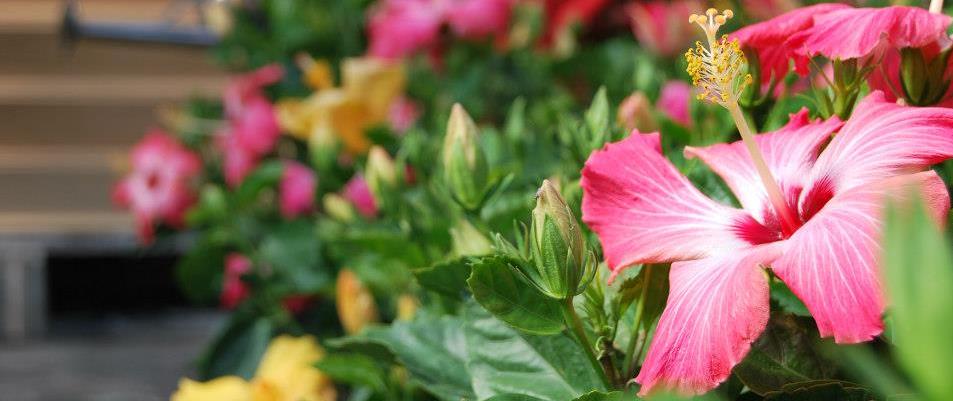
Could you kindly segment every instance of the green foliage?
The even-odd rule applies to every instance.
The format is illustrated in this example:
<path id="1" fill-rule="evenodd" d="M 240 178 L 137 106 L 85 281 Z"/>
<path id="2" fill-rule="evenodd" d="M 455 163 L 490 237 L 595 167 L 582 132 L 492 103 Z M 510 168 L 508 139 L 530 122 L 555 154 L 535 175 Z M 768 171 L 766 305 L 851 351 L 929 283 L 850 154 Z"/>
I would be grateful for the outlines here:
<path id="1" fill-rule="evenodd" d="M 897 358 L 927 400 L 947 400 L 953 392 L 953 383 L 948 372 L 953 372 L 953 347 L 949 341 L 953 336 L 953 317 L 950 313 L 953 308 L 953 262 L 948 242 L 938 230 L 920 202 L 915 202 L 912 208 L 895 205 L 888 210 L 884 239 L 884 256 L 887 288 L 892 302 L 892 312 L 895 332 L 893 339 L 897 346 Z"/>
<path id="2" fill-rule="evenodd" d="M 247 379 L 253 376 L 261 357 L 264 353 L 272 337 L 275 333 L 273 324 L 269 319 L 250 317 L 245 311 L 240 311 L 231 317 L 220 332 L 216 336 L 211 344 L 197 362 L 197 370 L 200 379 L 205 380 L 227 375 L 236 375 Z"/>
<path id="3" fill-rule="evenodd" d="M 379 392 L 385 392 L 387 388 L 386 377 L 384 372 L 378 362 L 368 356 L 359 354 L 347 354 L 340 353 L 327 355 L 315 364 L 317 368 L 330 377 L 337 383 L 349 384 L 353 386 L 365 386 L 374 391 Z"/>
<path id="4" fill-rule="evenodd" d="M 761 395 L 765 395 L 773 391 L 779 391 L 789 384 L 828 378 L 832 373 L 831 364 L 823 359 L 816 349 L 819 338 L 809 319 L 799 318 L 790 315 L 775 313 L 771 318 L 765 331 L 754 344 L 745 359 L 734 368 L 733 372 L 750 390 Z"/>
<path id="5" fill-rule="evenodd" d="M 545 296 L 523 280 L 516 271 L 518 264 L 523 262 L 499 255 L 471 259 L 470 265 L 472 272 L 467 282 L 475 300 L 488 311 L 501 320 L 514 327 L 525 332 L 542 335 L 556 334 L 562 331 L 564 326 L 561 308 L 558 301 Z"/>

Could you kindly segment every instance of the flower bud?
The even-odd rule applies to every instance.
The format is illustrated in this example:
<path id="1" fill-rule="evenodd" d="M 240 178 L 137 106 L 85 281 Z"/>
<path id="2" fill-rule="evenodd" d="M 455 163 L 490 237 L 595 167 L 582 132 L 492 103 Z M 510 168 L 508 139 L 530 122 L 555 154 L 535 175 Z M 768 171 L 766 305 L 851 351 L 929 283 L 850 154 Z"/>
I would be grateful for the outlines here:
<path id="1" fill-rule="evenodd" d="M 918 106 L 927 106 L 934 105 L 941 101 L 947 93 L 950 86 L 946 78 L 947 64 L 947 57 L 940 55 L 929 57 L 919 48 L 905 48 L 900 51 L 900 80 L 899 89 L 907 104 Z"/>
<path id="2" fill-rule="evenodd" d="M 460 219 L 456 225 L 450 229 L 450 233 L 452 240 L 452 248 L 454 253 L 458 256 L 477 256 L 490 254 L 493 250 L 493 246 L 489 239 L 468 221 L 465 219 Z"/>
<path id="3" fill-rule="evenodd" d="M 586 244 L 580 228 L 571 210 L 565 202 L 556 187 L 549 180 L 545 180 L 537 193 L 537 204 L 532 213 L 532 224 L 529 237 L 530 252 L 535 270 L 525 273 L 544 294 L 553 298 L 564 299 L 577 295 L 584 290 L 595 270 L 592 256 L 587 254 Z"/>
<path id="4" fill-rule="evenodd" d="M 445 178 L 453 196 L 462 206 L 470 210 L 475 210 L 481 205 L 488 190 L 488 167 L 483 152 L 479 145 L 478 130 L 473 120 L 459 104 L 455 104 L 452 109 L 443 145 L 442 156 Z"/>
<path id="5" fill-rule="evenodd" d="M 356 274 L 347 269 L 343 269 L 339 272 L 336 284 L 336 305 L 340 322 L 346 333 L 351 334 L 359 333 L 367 325 L 378 321 L 378 312 L 376 304 L 372 295 L 360 281 Z"/>
<path id="6" fill-rule="evenodd" d="M 382 202 L 398 183 L 397 169 L 394 161 L 384 149 L 378 146 L 374 146 L 370 150 L 368 157 L 365 176 L 372 193 L 378 202 Z"/>
<path id="7" fill-rule="evenodd" d="M 641 132 L 651 132 L 659 129 L 651 110 L 651 102 L 644 93 L 638 91 L 625 98 L 619 106 L 617 113 L 617 122 L 628 131 L 637 129 Z"/>
<path id="8" fill-rule="evenodd" d="M 325 195 L 322 201 L 324 210 L 328 215 L 337 220 L 343 222 L 349 222 L 354 220 L 355 216 L 355 212 L 353 207 L 347 199 L 340 195 L 331 193 Z"/>

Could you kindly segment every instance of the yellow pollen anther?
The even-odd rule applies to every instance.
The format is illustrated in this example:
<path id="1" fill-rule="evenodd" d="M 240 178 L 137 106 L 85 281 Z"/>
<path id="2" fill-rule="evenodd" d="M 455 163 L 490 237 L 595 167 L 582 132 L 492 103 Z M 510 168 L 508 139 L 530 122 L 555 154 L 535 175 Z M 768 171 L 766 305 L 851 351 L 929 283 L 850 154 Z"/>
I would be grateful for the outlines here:
<path id="1" fill-rule="evenodd" d="M 729 10 L 725 10 L 720 15 L 716 9 L 708 9 L 705 16 L 694 14 L 688 19 L 692 23 L 697 23 L 705 33 L 708 47 L 697 41 L 695 47 L 686 53 L 686 59 L 688 63 L 687 70 L 692 79 L 693 83 L 699 90 L 699 98 L 708 100 L 723 105 L 736 102 L 741 93 L 751 80 L 746 72 L 747 64 L 744 54 L 741 50 L 737 40 L 730 40 L 725 36 L 717 38 L 717 31 L 734 14 Z"/>

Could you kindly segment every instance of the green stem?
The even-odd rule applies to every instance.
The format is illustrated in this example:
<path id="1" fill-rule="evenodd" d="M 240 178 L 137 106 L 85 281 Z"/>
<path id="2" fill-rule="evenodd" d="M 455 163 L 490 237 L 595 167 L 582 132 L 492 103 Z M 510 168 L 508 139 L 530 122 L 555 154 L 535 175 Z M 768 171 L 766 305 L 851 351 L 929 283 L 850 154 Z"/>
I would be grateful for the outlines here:
<path id="1" fill-rule="evenodd" d="M 571 330 L 574 334 L 577 340 L 585 351 L 590 362 L 593 368 L 598 372 L 601 379 L 607 390 L 611 390 L 612 388 L 607 376 L 596 356 L 591 343 L 586 334 L 581 320 L 576 313 L 574 307 L 572 298 L 570 297 L 563 302 L 563 311 L 565 323 Z"/>
<path id="2" fill-rule="evenodd" d="M 644 307 L 648 291 L 648 286 L 652 269 L 648 266 L 644 266 L 645 272 L 645 276 L 643 280 L 643 285 L 636 311 L 635 320 L 635 324 L 627 350 L 622 368 L 627 377 L 634 375 L 635 366 L 638 362 L 638 359 L 633 359 L 635 352 L 635 346 L 638 341 L 639 333 L 641 329 L 644 312 Z"/>

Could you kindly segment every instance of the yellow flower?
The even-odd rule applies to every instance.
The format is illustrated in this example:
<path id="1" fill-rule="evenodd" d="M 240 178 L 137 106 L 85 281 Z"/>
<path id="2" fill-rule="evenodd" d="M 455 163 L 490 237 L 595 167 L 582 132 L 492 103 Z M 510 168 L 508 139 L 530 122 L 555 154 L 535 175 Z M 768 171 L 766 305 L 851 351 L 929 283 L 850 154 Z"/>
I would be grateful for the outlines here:
<path id="1" fill-rule="evenodd" d="M 273 339 L 259 364 L 255 377 L 252 381 L 253 401 L 335 401 L 336 392 L 330 379 L 312 365 L 324 356 L 324 351 L 318 344 L 313 336 L 293 337 L 285 335 Z"/>
<path id="2" fill-rule="evenodd" d="M 378 311 L 373 297 L 354 273 L 347 269 L 343 269 L 339 272 L 336 284 L 336 304 L 340 322 L 348 334 L 358 333 L 368 324 L 378 321 Z"/>
<path id="3" fill-rule="evenodd" d="M 365 129 L 386 121 L 392 104 L 403 92 L 405 85 L 404 71 L 401 64 L 367 58 L 345 59 L 342 64 L 342 86 L 337 88 L 331 87 L 331 69 L 324 61 L 298 61 L 306 65 L 305 80 L 317 91 L 306 99 L 285 99 L 277 103 L 279 121 L 283 128 L 298 139 L 307 140 L 312 136 L 330 130 L 342 143 L 345 151 L 351 154 L 365 154 L 372 143 L 365 137 Z"/>
<path id="4" fill-rule="evenodd" d="M 334 401 L 336 397 L 336 390 L 330 379 L 312 365 L 324 357 L 324 351 L 313 336 L 294 337 L 283 335 L 272 340 L 260 362 L 255 376 L 250 383 L 239 377 L 233 376 L 220 377 L 204 383 L 186 379 L 180 381 L 178 390 L 172 395 L 170 401 Z"/>
<path id="5" fill-rule="evenodd" d="M 251 387 L 246 381 L 239 377 L 233 376 L 223 376 L 204 383 L 184 378 L 180 380 L 178 389 L 171 397 L 170 401 L 252 401 L 252 392 Z"/>

